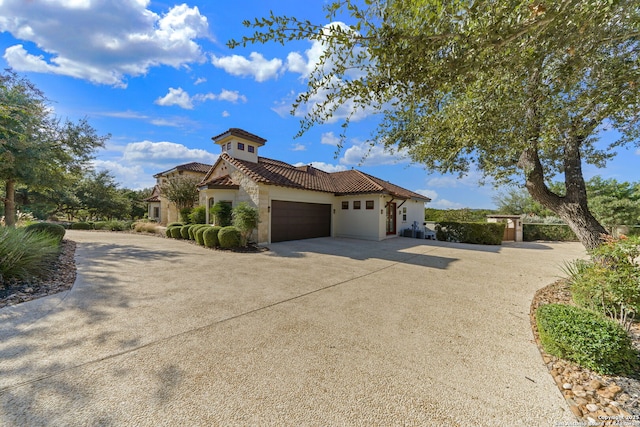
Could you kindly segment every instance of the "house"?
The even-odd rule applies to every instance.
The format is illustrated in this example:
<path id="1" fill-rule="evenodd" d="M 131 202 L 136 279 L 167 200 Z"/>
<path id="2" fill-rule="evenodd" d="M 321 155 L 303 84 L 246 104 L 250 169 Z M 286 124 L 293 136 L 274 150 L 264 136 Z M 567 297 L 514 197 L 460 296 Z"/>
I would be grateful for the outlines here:
<path id="1" fill-rule="evenodd" d="M 234 206 L 244 201 L 259 210 L 260 222 L 253 238 L 261 244 L 283 241 L 328 236 L 357 238 L 377 241 L 397 236 L 402 229 L 409 228 L 416 222 L 421 228 L 424 220 L 424 205 L 431 199 L 357 170 L 328 173 L 311 166 L 294 166 L 284 162 L 259 156 L 257 151 L 267 143 L 265 139 L 238 128 L 232 128 L 211 139 L 222 148 L 220 156 L 198 185 L 200 204 L 206 206 L 208 219 L 210 208 L 217 202 L 226 202 Z"/>
<path id="2" fill-rule="evenodd" d="M 153 175 L 156 180 L 156 184 L 150 197 L 144 200 L 148 203 L 148 218 L 154 220 L 163 225 L 180 220 L 178 211 L 175 205 L 169 202 L 161 193 L 161 187 L 172 179 L 186 177 L 190 177 L 197 181 L 201 180 L 207 173 L 210 169 L 211 165 L 196 162 L 192 162 L 176 166 L 166 171 Z"/>

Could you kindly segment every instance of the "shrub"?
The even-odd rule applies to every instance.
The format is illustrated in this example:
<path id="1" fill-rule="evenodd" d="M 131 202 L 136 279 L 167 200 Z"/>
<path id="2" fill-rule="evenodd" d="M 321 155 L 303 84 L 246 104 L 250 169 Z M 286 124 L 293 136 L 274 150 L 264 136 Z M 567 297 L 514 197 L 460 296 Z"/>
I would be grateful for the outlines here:
<path id="1" fill-rule="evenodd" d="M 437 240 L 465 243 L 492 245 L 501 245 L 504 233 L 505 223 L 474 223 L 452 222 L 438 222 L 435 227 Z"/>
<path id="2" fill-rule="evenodd" d="M 194 208 L 193 209 L 190 214 L 190 222 L 194 224 L 205 224 L 206 222 L 206 207 L 204 206 L 198 206 Z"/>
<path id="3" fill-rule="evenodd" d="M 56 238 L 58 242 L 61 242 L 66 232 L 65 228 L 62 225 L 44 222 L 40 222 L 38 223 L 34 223 L 24 228 L 26 232 L 34 232 L 45 233 L 51 236 Z"/>
<path id="4" fill-rule="evenodd" d="M 92 224 L 85 222 L 77 222 L 71 224 L 71 229 L 74 230 L 92 230 L 93 228 Z"/>
<path id="5" fill-rule="evenodd" d="M 182 227 L 181 226 L 177 226 L 175 227 L 171 227 L 169 228 L 170 232 L 172 238 L 178 239 L 182 239 L 182 236 L 181 231 Z"/>
<path id="6" fill-rule="evenodd" d="M 193 208 L 187 207 L 189 208 L 184 208 L 180 209 L 180 218 L 182 222 L 186 224 L 190 223 L 190 215 Z"/>
<path id="7" fill-rule="evenodd" d="M 172 229 L 177 228 L 175 227 L 167 227 L 165 231 L 165 233 L 166 237 L 170 238 L 173 237 L 172 234 Z"/>
<path id="8" fill-rule="evenodd" d="M 46 232 L 30 232 L 22 228 L 10 228 L 0 227 L 0 287 L 4 287 L 4 283 L 9 280 L 16 279 L 26 279 L 39 276 L 46 271 L 50 264 L 55 258 L 59 251 L 59 238 Z"/>
<path id="9" fill-rule="evenodd" d="M 241 203 L 232 210 L 233 225 L 240 231 L 241 237 L 241 244 L 246 247 L 248 239 L 252 233 L 257 227 L 259 222 L 259 210 L 248 205 L 246 202 Z"/>
<path id="10" fill-rule="evenodd" d="M 578 238 L 568 225 L 562 224 L 523 224 L 523 241 L 530 241 L 543 240 L 552 241 L 578 241 Z"/>
<path id="11" fill-rule="evenodd" d="M 216 202 L 210 209 L 211 214 L 215 217 L 215 225 L 222 227 L 230 226 L 232 222 L 232 208 L 231 203 L 227 202 Z"/>
<path id="12" fill-rule="evenodd" d="M 556 304 L 547 304 L 539 307 L 536 312 L 536 319 L 541 343 L 546 351 L 555 356 L 573 361 L 584 367 L 604 375 L 627 374 L 636 369 L 637 355 L 632 346 L 631 340 L 625 331 L 620 325 L 596 312 L 579 307 Z"/>
<path id="13" fill-rule="evenodd" d="M 579 306 L 598 311 L 616 320 L 622 325 L 629 328 L 636 315 L 640 313 L 640 240 L 636 237 L 628 238 L 624 236 L 617 239 L 608 236 L 603 244 L 590 252 L 591 260 L 577 260 L 567 266 L 565 270 L 568 274 L 573 300 Z"/>
<path id="14" fill-rule="evenodd" d="M 186 224 L 179 222 L 172 222 L 167 225 L 167 227 L 171 227 L 180 226 L 180 227 Z"/>
<path id="15" fill-rule="evenodd" d="M 105 221 L 97 221 L 93 223 L 93 229 L 96 230 L 106 230 L 108 229 L 107 226 L 108 223 Z"/>
<path id="16" fill-rule="evenodd" d="M 195 240 L 195 234 L 196 230 L 202 226 L 202 224 L 194 224 L 192 225 L 191 225 L 188 231 L 190 240 Z"/>
<path id="17" fill-rule="evenodd" d="M 235 226 L 231 226 L 221 228 L 218 234 L 218 238 L 221 248 L 235 248 L 240 246 L 241 240 L 241 233 Z"/>
<path id="18" fill-rule="evenodd" d="M 137 222 L 135 222 L 132 227 L 135 232 L 141 232 L 156 233 L 158 229 L 158 225 L 156 223 L 141 221 Z"/>
<path id="19" fill-rule="evenodd" d="M 214 248 L 220 246 L 218 235 L 222 227 L 217 226 L 213 226 L 204 231 L 203 238 L 203 242 L 206 247 Z"/>
<path id="20" fill-rule="evenodd" d="M 207 230 L 211 228 L 211 226 L 209 225 L 202 225 L 198 227 L 197 227 L 194 233 L 196 243 L 200 245 L 204 245 L 204 234 Z"/>
<path id="21" fill-rule="evenodd" d="M 180 227 L 180 232 L 182 239 L 189 239 L 189 228 L 192 226 L 188 225 L 187 225 Z"/>

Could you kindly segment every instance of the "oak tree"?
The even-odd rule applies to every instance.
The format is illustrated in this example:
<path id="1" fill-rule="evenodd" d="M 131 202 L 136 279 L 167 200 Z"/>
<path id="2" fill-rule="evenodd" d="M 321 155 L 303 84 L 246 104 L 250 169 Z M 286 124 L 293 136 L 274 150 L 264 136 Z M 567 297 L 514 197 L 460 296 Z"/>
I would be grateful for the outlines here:
<path id="1" fill-rule="evenodd" d="M 293 109 L 309 108 L 302 122 L 301 133 L 313 125 L 329 121 L 339 108 L 350 107 L 352 115 L 342 122 L 346 130 L 354 113 L 378 114 L 379 120 L 373 139 L 392 149 L 407 151 L 413 160 L 435 171 L 464 173 L 475 167 L 498 184 L 507 182 L 523 184 L 534 199 L 566 221 L 587 249 L 598 246 L 605 229 L 589 211 L 582 169 L 584 162 L 603 167 L 618 147 L 638 144 L 640 111 L 639 70 L 640 3 L 633 0 L 578 0 L 556 1 L 509 0 L 489 1 L 464 0 L 447 2 L 436 0 L 332 0 L 326 7 L 328 24 L 315 24 L 295 17 L 271 16 L 244 23 L 255 28 L 255 33 L 238 41 L 230 40 L 230 47 L 255 43 L 315 40 L 325 49 L 309 78 L 307 91 L 299 95 Z M 620 137 L 603 145 L 597 137 L 604 127 L 618 130 Z M 566 195 L 555 194 L 548 185 L 557 176 L 565 183 Z"/>

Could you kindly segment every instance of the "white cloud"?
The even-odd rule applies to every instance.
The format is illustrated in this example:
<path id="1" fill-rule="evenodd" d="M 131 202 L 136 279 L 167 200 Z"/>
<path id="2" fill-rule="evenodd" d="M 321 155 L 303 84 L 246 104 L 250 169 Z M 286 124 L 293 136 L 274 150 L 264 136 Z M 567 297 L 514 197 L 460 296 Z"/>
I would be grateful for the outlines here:
<path id="1" fill-rule="evenodd" d="M 155 184 L 155 180 L 152 175 L 146 173 L 141 164 L 136 164 L 127 166 L 118 161 L 102 160 L 94 160 L 92 163 L 94 168 L 99 171 L 106 170 L 110 172 L 115 177 L 115 181 L 124 187 L 132 189 L 137 189 L 153 187 Z"/>
<path id="2" fill-rule="evenodd" d="M 427 189 L 419 189 L 417 190 L 413 190 L 417 193 L 425 196 L 430 198 L 433 202 L 434 201 L 438 198 L 438 193 L 433 190 Z"/>
<path id="3" fill-rule="evenodd" d="M 163 106 L 169 106 L 176 105 L 184 109 L 193 109 L 193 103 L 190 98 L 189 94 L 179 87 L 178 89 L 173 88 L 169 88 L 169 92 L 163 97 L 158 98 L 154 102 L 155 104 Z"/>
<path id="4" fill-rule="evenodd" d="M 218 96 L 217 94 L 217 99 L 221 101 L 226 101 L 234 103 L 241 102 L 246 103 L 247 99 L 245 95 L 241 95 L 238 91 L 232 91 L 224 89 L 222 89 L 220 94 Z"/>
<path id="5" fill-rule="evenodd" d="M 211 100 L 215 100 L 226 101 L 236 103 L 239 101 L 246 102 L 248 98 L 237 91 L 230 91 L 223 88 L 219 95 L 211 93 L 201 94 L 196 94 L 192 97 L 180 87 L 178 88 L 169 88 L 169 92 L 164 97 L 160 97 L 154 101 L 154 103 L 163 106 L 171 106 L 176 105 L 184 109 L 194 109 L 194 102 L 202 103 Z"/>
<path id="6" fill-rule="evenodd" d="M 293 165 L 297 167 L 300 166 L 310 165 L 316 168 L 324 171 L 330 173 L 348 170 L 346 166 L 340 165 L 334 165 L 323 162 L 316 162 L 304 163 L 300 162 Z"/>
<path id="7" fill-rule="evenodd" d="M 304 144 L 296 143 L 293 145 L 292 151 L 306 151 L 307 148 L 306 147 Z"/>
<path id="8" fill-rule="evenodd" d="M 211 61 L 215 67 L 225 70 L 227 73 L 238 76 L 252 76 L 256 81 L 261 82 L 278 77 L 282 70 L 283 61 L 277 58 L 267 60 L 261 53 L 253 52 L 249 55 L 249 59 L 239 55 L 234 55 L 223 57 L 218 57 L 212 54 Z"/>
<path id="9" fill-rule="evenodd" d="M 229 112 L 225 110 L 226 111 L 223 111 L 221 115 L 223 116 L 221 117 L 225 117 L 225 118 L 230 116 L 230 113 Z"/>
<path id="10" fill-rule="evenodd" d="M 126 77 L 144 75 L 151 67 L 166 65 L 178 68 L 194 62 L 202 62 L 206 59 L 195 39 L 209 37 L 207 18 L 200 14 L 198 7 L 189 7 L 185 4 L 174 6 L 161 16 L 148 9 L 149 0 L 130 1 L 126 0 L 96 1 L 82 0 L 54 0 L 44 1 L 2 0 L 0 4 L 0 32 L 10 32 L 15 38 L 33 43 L 37 48 L 26 49 L 23 43 L 6 48 L 4 58 L 15 71 L 59 74 L 90 81 L 94 83 L 126 87 Z"/>
<path id="11" fill-rule="evenodd" d="M 482 173 L 472 167 L 469 172 L 460 177 L 456 175 L 444 175 L 431 178 L 427 181 L 427 185 L 431 187 L 448 188 L 452 188 L 461 186 L 470 187 L 478 187 L 478 185 L 483 179 Z M 489 184 L 492 182 L 489 178 L 484 180 Z"/>
<path id="12" fill-rule="evenodd" d="M 200 77 L 202 78 L 197 78 L 194 83 L 194 85 L 198 85 L 206 82 L 208 80 L 205 78 Z"/>
<path id="13" fill-rule="evenodd" d="M 170 142 L 154 142 L 148 141 L 135 142 L 127 144 L 123 153 L 122 160 L 128 163 L 148 163 L 170 167 L 180 164 L 195 161 L 203 163 L 213 164 L 217 159 L 218 156 L 201 149 L 191 149 L 181 144 Z"/>
<path id="14" fill-rule="evenodd" d="M 338 146 L 340 142 L 340 137 L 333 135 L 335 134 L 331 131 L 332 132 L 326 132 L 321 135 L 321 144 L 336 146 Z"/>
<path id="15" fill-rule="evenodd" d="M 405 153 L 392 152 L 379 145 L 372 145 L 366 141 L 362 143 L 357 143 L 346 149 L 343 156 L 340 160 L 340 163 L 344 165 L 358 165 L 369 166 L 386 165 L 402 163 L 410 161 L 409 160 Z"/>
<path id="16" fill-rule="evenodd" d="M 461 209 L 466 207 L 465 205 L 457 202 L 453 202 L 445 199 L 440 199 L 427 203 L 427 207 L 439 209 Z"/>

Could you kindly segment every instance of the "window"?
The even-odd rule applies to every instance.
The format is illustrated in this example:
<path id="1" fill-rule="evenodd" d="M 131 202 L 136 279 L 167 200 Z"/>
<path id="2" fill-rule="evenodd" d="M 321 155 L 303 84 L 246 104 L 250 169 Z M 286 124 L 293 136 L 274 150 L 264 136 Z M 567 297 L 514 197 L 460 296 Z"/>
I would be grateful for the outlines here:
<path id="1" fill-rule="evenodd" d="M 366 203 L 366 209 L 369 210 L 373 210 L 374 208 L 374 201 L 372 200 L 367 200 Z"/>
<path id="2" fill-rule="evenodd" d="M 342 208 L 343 210 L 347 210 L 349 207 L 349 202 L 347 201 L 342 201 Z"/>
<path id="3" fill-rule="evenodd" d="M 160 208 L 158 207 L 154 207 L 153 210 L 153 218 L 159 218 L 160 216 Z"/>
<path id="4" fill-rule="evenodd" d="M 231 148 L 231 144 L 229 141 L 226 146 L 227 150 L 230 150 Z"/>
<path id="5" fill-rule="evenodd" d="M 247 148 L 249 153 L 254 153 L 255 151 L 255 147 L 251 145 L 250 144 Z"/>
<path id="6" fill-rule="evenodd" d="M 353 204 L 353 208 L 355 209 L 359 209 L 357 210 L 361 209 L 361 201 L 354 201 Z"/>
<path id="7" fill-rule="evenodd" d="M 237 145 L 238 150 L 244 151 L 245 147 L 245 145 L 244 144 L 239 142 Z"/>

